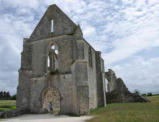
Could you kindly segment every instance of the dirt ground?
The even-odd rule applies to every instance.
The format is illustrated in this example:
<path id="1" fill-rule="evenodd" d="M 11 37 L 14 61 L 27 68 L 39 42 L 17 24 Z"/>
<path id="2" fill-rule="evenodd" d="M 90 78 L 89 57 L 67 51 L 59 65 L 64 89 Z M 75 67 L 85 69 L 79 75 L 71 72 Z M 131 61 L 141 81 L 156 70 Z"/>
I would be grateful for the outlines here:
<path id="1" fill-rule="evenodd" d="M 29 113 L 28 115 L 24 115 L 17 117 L 8 119 L 0 120 L 2 122 L 85 122 L 83 121 L 93 118 L 90 116 L 86 116 L 76 117 L 72 117 L 63 115 L 57 116 L 50 114 L 30 115 Z"/>

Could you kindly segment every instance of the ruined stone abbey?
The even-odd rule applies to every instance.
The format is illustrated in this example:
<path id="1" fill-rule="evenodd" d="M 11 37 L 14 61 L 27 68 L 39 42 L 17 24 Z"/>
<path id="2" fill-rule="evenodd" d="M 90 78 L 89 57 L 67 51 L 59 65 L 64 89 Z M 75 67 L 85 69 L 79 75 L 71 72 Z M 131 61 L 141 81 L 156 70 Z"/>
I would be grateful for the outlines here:
<path id="1" fill-rule="evenodd" d="M 106 102 L 105 91 L 105 78 L 104 61 L 101 57 L 101 52 L 95 50 L 84 38 L 80 26 L 76 24 L 71 20 L 55 5 L 48 6 L 49 7 L 31 35 L 30 38 L 25 38 L 23 42 L 23 50 L 21 54 L 21 67 L 19 70 L 19 83 L 17 91 L 17 108 L 29 110 L 30 112 L 37 113 L 43 113 L 49 110 L 49 103 L 52 102 L 54 110 L 62 114 L 74 114 L 79 115 L 88 114 L 90 110 L 95 108 L 99 106 L 105 106 Z"/>

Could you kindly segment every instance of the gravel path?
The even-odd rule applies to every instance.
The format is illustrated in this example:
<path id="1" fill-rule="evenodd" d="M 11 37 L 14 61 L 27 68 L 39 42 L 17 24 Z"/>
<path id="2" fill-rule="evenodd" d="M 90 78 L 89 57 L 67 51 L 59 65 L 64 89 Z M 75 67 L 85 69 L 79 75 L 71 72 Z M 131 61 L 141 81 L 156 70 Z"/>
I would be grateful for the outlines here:
<path id="1" fill-rule="evenodd" d="M 33 115 L 27 114 L 29 115 L 23 115 L 18 117 L 7 119 L 1 120 L 1 122 L 85 122 L 83 121 L 93 118 L 90 116 L 86 116 L 76 117 L 72 117 L 63 115 L 57 116 L 49 114 L 43 114 Z"/>

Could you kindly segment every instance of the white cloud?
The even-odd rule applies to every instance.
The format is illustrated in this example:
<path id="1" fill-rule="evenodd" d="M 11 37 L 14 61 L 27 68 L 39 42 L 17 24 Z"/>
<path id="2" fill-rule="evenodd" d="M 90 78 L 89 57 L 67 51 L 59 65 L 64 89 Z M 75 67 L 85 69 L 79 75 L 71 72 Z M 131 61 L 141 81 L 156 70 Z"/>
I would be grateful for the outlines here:
<path id="1" fill-rule="evenodd" d="M 125 4 L 129 4 L 128 3 L 130 4 L 133 3 L 134 0 L 123 0 L 121 1 Z"/>
<path id="2" fill-rule="evenodd" d="M 159 69 L 159 57 L 155 58 L 151 58 L 147 60 L 143 59 L 145 58 L 137 57 L 133 57 L 132 60 L 121 65 L 122 64 L 118 64 L 112 67 L 115 71 L 118 77 L 122 77 L 122 78 L 126 83 L 128 87 L 131 91 L 134 91 L 136 89 L 140 90 L 142 92 L 159 92 L 159 88 L 158 90 L 159 84 L 158 80 L 159 74 L 158 75 Z"/>
<path id="3" fill-rule="evenodd" d="M 2 5 L 6 4 L 6 6 L 11 7 L 19 7 L 24 8 L 22 7 L 27 7 L 31 8 L 36 9 L 39 7 L 39 1 L 37 0 L 13 0 L 15 1 L 9 0 L 3 0 L 5 1 L 2 0 L 1 3 L 5 3 Z"/>
<path id="4" fill-rule="evenodd" d="M 115 38 L 112 43 L 113 50 L 111 52 L 103 54 L 103 56 L 106 62 L 106 64 L 111 64 L 119 61 L 129 57 L 133 55 L 138 52 L 142 51 L 142 50 L 159 46 L 159 37 L 158 39 L 159 31 L 159 22 L 158 20 L 159 18 L 157 13 L 153 13 L 151 12 L 158 11 L 159 7 L 158 5 L 156 5 L 152 7 L 148 5 L 148 6 L 142 4 L 142 11 L 147 11 L 147 9 L 151 10 L 147 12 L 141 12 L 141 15 L 143 16 L 137 17 L 139 16 L 135 13 L 138 11 L 134 6 L 135 6 L 142 3 L 137 3 L 134 5 L 128 7 L 130 8 L 125 7 L 123 10 L 122 8 L 118 14 L 121 14 L 124 18 L 124 20 L 113 21 L 105 25 L 104 33 L 109 34 L 111 33 Z M 132 12 L 128 10 L 133 10 L 133 12 Z"/>
<path id="5" fill-rule="evenodd" d="M 159 1 L 157 0 L 149 0 L 148 2 L 152 5 L 159 3 Z"/>
<path id="6" fill-rule="evenodd" d="M 158 28 L 157 28 L 146 27 L 141 30 L 138 31 L 132 35 L 121 39 L 122 40 L 116 40 L 112 43 L 114 47 L 114 50 L 109 53 L 103 54 L 103 58 L 105 59 L 106 63 L 106 64 L 110 64 L 121 60 L 126 58 L 144 49 L 152 48 L 155 47 L 159 46 L 159 39 L 158 37 L 159 33 Z"/>
<path id="7" fill-rule="evenodd" d="M 95 28 L 91 26 L 89 26 L 85 27 L 85 30 L 83 32 L 84 36 L 86 36 L 87 37 L 92 35 L 96 33 L 96 32 Z"/>

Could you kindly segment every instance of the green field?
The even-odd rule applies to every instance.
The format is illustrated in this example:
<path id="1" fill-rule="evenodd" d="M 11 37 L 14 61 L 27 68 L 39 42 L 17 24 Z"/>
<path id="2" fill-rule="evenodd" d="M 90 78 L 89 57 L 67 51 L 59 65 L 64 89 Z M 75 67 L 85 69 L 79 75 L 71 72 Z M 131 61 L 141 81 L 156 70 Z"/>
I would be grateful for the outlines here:
<path id="1" fill-rule="evenodd" d="M 159 122 L 159 96 L 152 96 L 147 98 L 151 100 L 151 103 L 130 103 L 118 104 L 120 103 L 112 104 L 108 104 L 107 107 L 102 108 L 98 108 L 91 111 L 91 115 L 96 116 L 92 119 L 87 121 L 88 122 Z"/>
<path id="2" fill-rule="evenodd" d="M 16 101 L 14 100 L 0 100 L 0 112 L 11 110 L 15 109 L 16 107 Z"/>
<path id="3" fill-rule="evenodd" d="M 94 118 L 90 120 L 86 121 L 89 122 L 159 122 L 159 95 L 157 96 L 152 96 L 147 98 L 151 100 L 151 103 L 124 103 L 108 104 L 107 107 L 99 108 L 95 109 L 91 111 L 91 115 L 95 117 Z M 14 100 L 0 100 L 0 112 L 5 111 L 12 110 L 16 108 L 16 101 Z"/>

